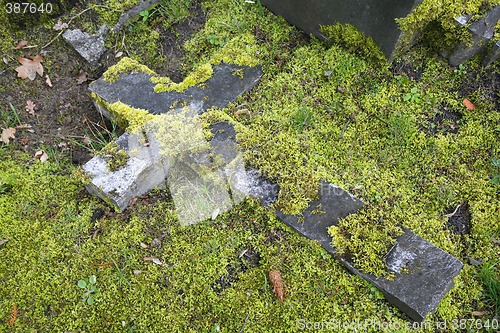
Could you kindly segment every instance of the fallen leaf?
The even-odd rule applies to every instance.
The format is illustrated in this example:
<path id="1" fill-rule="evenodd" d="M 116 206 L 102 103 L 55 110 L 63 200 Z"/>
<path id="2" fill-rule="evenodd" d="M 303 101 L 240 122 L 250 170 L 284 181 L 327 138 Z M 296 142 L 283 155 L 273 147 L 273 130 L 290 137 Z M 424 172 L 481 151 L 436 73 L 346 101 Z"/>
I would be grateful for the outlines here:
<path id="1" fill-rule="evenodd" d="M 27 100 L 26 103 L 27 103 L 26 107 L 26 111 L 31 115 L 33 116 L 37 115 L 35 113 L 36 104 L 30 100 Z"/>
<path id="2" fill-rule="evenodd" d="M 148 261 L 150 261 L 158 265 L 163 266 L 164 264 L 159 258 L 153 257 L 144 257 L 143 260 Z"/>
<path id="3" fill-rule="evenodd" d="M 68 24 L 67 23 L 63 23 L 61 20 L 58 20 L 57 23 L 54 24 L 53 29 L 57 31 L 61 30 L 66 29 L 68 28 Z"/>
<path id="4" fill-rule="evenodd" d="M 31 60 L 26 58 L 18 58 L 18 62 L 23 66 L 20 66 L 15 69 L 18 73 L 17 76 L 23 79 L 29 78 L 31 81 L 35 79 L 37 72 L 41 76 L 43 76 L 43 67 L 40 63 L 44 60 L 41 55 L 31 56 Z"/>
<path id="5" fill-rule="evenodd" d="M 45 81 L 48 86 L 51 87 L 52 87 L 52 83 L 48 75 L 45 75 L 46 81 Z"/>
<path id="6" fill-rule="evenodd" d="M 24 146 L 28 144 L 29 143 L 29 139 L 26 137 L 24 137 L 20 139 L 20 140 L 21 145 L 25 145 Z"/>
<path id="7" fill-rule="evenodd" d="M 140 247 L 144 249 L 148 249 L 150 247 L 144 243 L 141 242 L 140 245 Z"/>
<path id="8" fill-rule="evenodd" d="M 471 110 L 475 110 L 475 106 L 470 100 L 466 99 L 464 99 L 463 102 L 467 109 Z"/>
<path id="9" fill-rule="evenodd" d="M 117 52 L 115 55 L 115 58 L 118 58 L 122 56 L 123 54 L 123 52 L 119 51 L 121 52 Z"/>
<path id="10" fill-rule="evenodd" d="M 81 84 L 87 81 L 87 77 L 88 73 L 82 70 L 80 70 L 80 71 L 76 78 L 77 84 Z"/>
<path id="11" fill-rule="evenodd" d="M 1 141 L 5 143 L 5 144 L 9 144 L 11 138 L 13 139 L 15 138 L 14 134 L 16 133 L 16 129 L 14 128 L 8 128 L 6 129 L 2 129 Z"/>
<path id="12" fill-rule="evenodd" d="M 20 40 L 15 48 L 16 49 L 21 49 L 25 47 L 26 45 L 27 47 L 28 41 L 24 40 Z"/>
<path id="13" fill-rule="evenodd" d="M 6 240 L 0 240 L 0 246 L 1 246 L 8 242 L 8 239 L 4 239 Z"/>
<path id="14" fill-rule="evenodd" d="M 9 62 L 7 57 L 5 56 L 3 56 L 2 59 L 5 64 L 9 64 L 7 63 Z"/>
<path id="15" fill-rule="evenodd" d="M 284 301 L 284 283 L 280 272 L 276 270 L 273 269 L 269 271 L 269 277 L 270 281 L 274 288 L 273 287 L 273 292 L 276 294 L 279 301 L 282 302 Z"/>
<path id="16" fill-rule="evenodd" d="M 473 316 L 477 316 L 479 317 L 487 315 L 489 313 L 486 311 L 474 311 L 471 313 Z"/>
<path id="17" fill-rule="evenodd" d="M 142 273 L 142 270 L 134 270 L 133 273 L 134 275 L 138 275 Z"/>
<path id="18" fill-rule="evenodd" d="M 34 156 L 35 159 L 39 159 L 42 163 L 46 162 L 48 160 L 48 156 L 44 150 L 39 150 L 41 151 L 37 151 Z"/>
<path id="19" fill-rule="evenodd" d="M 18 312 L 17 307 L 14 303 L 13 308 L 10 317 L 9 321 L 9 325 L 12 327 L 13 327 L 16 319 L 18 315 Z"/>

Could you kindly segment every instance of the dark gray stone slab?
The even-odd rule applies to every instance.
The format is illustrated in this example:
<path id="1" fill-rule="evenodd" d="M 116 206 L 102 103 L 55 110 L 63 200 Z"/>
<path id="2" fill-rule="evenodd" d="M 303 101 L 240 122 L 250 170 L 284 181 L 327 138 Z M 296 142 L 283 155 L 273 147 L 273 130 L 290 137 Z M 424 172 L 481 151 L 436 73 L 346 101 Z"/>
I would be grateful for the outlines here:
<path id="1" fill-rule="evenodd" d="M 435 310 L 444 296 L 453 287 L 453 279 L 461 270 L 462 264 L 459 260 L 435 246 L 408 230 L 404 230 L 404 234 L 396 239 L 396 243 L 385 258 L 388 271 L 395 274 L 394 281 L 382 277 L 378 278 L 370 274 L 366 274 L 355 268 L 349 258 L 338 254 L 331 245 L 331 238 L 327 231 L 328 227 L 338 224 L 338 220 L 360 209 L 364 205 L 362 202 L 333 184 L 321 182 L 320 199 L 311 202 L 303 214 L 303 222 L 296 216 L 287 215 L 277 210 L 276 216 L 286 224 L 302 235 L 318 242 L 331 254 L 344 264 L 348 270 L 375 285 L 385 296 L 388 302 L 397 307 L 415 321 L 423 321 L 427 315 Z"/>
<path id="2" fill-rule="evenodd" d="M 320 25 L 331 25 L 337 22 L 352 24 L 367 36 L 371 37 L 380 47 L 389 60 L 391 59 L 400 38 L 401 34 L 395 19 L 407 16 L 415 6 L 422 2 L 422 0 L 406 0 L 402 1 L 394 0 L 312 0 L 308 1 L 300 0 L 284 0 L 280 1 L 268 0 L 261 0 L 262 4 L 267 7 L 276 14 L 284 17 L 287 21 L 303 30 L 309 34 L 313 34 L 318 37 L 323 39 L 327 38 L 320 31 Z"/>
<path id="3" fill-rule="evenodd" d="M 189 88 L 183 92 L 179 93 L 174 91 L 168 92 L 154 93 L 154 87 L 156 84 L 150 81 L 151 75 L 144 72 L 128 74 L 122 74 L 115 82 L 111 83 L 105 81 L 101 78 L 93 82 L 88 88 L 110 104 L 119 101 L 132 107 L 148 110 L 151 114 L 158 114 L 168 112 L 170 108 L 178 104 L 183 103 L 189 104 L 196 103 L 202 103 L 203 105 L 200 109 L 201 113 L 214 106 L 221 108 L 225 107 L 239 96 L 252 88 L 259 80 L 263 74 L 262 70 L 259 66 L 251 67 L 223 63 L 213 67 L 213 76 L 204 83 L 202 89 L 199 84 Z M 242 77 L 232 74 L 237 70 L 242 71 L 243 75 Z"/>
<path id="4" fill-rule="evenodd" d="M 99 60 L 106 50 L 104 46 L 104 37 L 108 31 L 108 26 L 102 26 L 96 35 L 90 35 L 86 32 L 82 32 L 80 29 L 70 30 L 69 29 L 64 32 L 62 36 L 87 62 L 93 66 L 97 66 L 99 64 Z"/>
<path id="5" fill-rule="evenodd" d="M 303 213 L 303 222 L 299 220 L 299 216 L 283 214 L 280 210 L 276 212 L 276 216 L 282 221 L 300 234 L 310 239 L 320 242 L 324 248 L 331 248 L 331 237 L 328 233 L 328 227 L 337 224 L 338 220 L 347 216 L 357 211 L 363 207 L 364 203 L 347 192 L 336 186 L 326 182 L 322 182 L 320 189 L 320 199 L 312 201 L 307 209 Z"/>

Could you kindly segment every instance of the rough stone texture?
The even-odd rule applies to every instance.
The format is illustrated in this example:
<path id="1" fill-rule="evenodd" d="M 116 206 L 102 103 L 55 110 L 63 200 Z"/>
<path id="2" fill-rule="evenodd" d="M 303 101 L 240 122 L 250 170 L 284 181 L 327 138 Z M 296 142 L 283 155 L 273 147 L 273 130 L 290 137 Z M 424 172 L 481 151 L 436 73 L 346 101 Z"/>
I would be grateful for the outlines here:
<path id="1" fill-rule="evenodd" d="M 472 35 L 472 45 L 461 44 L 449 55 L 448 60 L 451 66 L 456 66 L 463 63 L 478 54 L 484 52 L 494 35 L 496 24 L 500 18 L 500 6 L 495 6 L 494 8 L 487 12 L 485 16 L 472 24 L 468 28 Z M 495 43 L 493 49 L 486 57 L 483 63 L 489 65 L 498 58 L 498 49 L 495 53 Z M 463 27 L 468 24 L 471 17 L 470 15 L 463 15 L 455 20 Z"/>
<path id="2" fill-rule="evenodd" d="M 252 88 L 259 80 L 263 74 L 260 67 L 249 67 L 223 63 L 213 67 L 213 76 L 205 82 L 203 90 L 197 84 L 180 93 L 174 91 L 168 92 L 155 93 L 153 89 L 156 84 L 150 81 L 151 75 L 146 73 L 122 74 L 115 82 L 111 83 L 105 81 L 101 78 L 93 82 L 88 88 L 110 104 L 119 101 L 132 107 L 148 110 L 151 114 L 158 114 L 168 112 L 170 108 L 178 103 L 184 103 L 189 104 L 196 102 L 203 103 L 202 112 L 214 106 L 221 108 L 225 107 L 239 96 Z M 232 73 L 236 70 L 240 70 L 244 73 L 242 78 Z"/>
<path id="3" fill-rule="evenodd" d="M 117 210 L 122 211 L 126 208 L 132 198 L 142 195 L 163 184 L 165 180 L 167 171 L 162 163 L 153 152 L 150 148 L 144 145 L 145 138 L 134 134 L 125 133 L 115 141 L 129 156 L 126 165 L 115 171 L 108 170 L 107 159 L 100 156 L 96 156 L 86 163 L 83 167 L 84 171 L 93 179 L 86 187 L 88 191 L 113 204 Z"/>
<path id="4" fill-rule="evenodd" d="M 69 29 L 64 32 L 62 36 L 90 65 L 95 66 L 99 65 L 99 60 L 106 50 L 104 46 L 104 36 L 108 31 L 108 26 L 102 26 L 99 30 L 97 34 L 92 36 L 86 33 L 81 31 L 80 29 L 70 30 Z"/>
<path id="5" fill-rule="evenodd" d="M 323 0 L 313 0 L 309 1 L 299 0 L 286 0 L 280 1 L 266 0 L 262 0 L 261 3 L 267 7 L 276 14 L 282 16 L 293 25 L 295 25 L 309 34 L 313 34 L 321 39 L 327 39 L 320 31 L 320 25 L 331 25 L 337 22 L 353 24 L 355 26 L 366 35 L 372 38 L 380 47 L 389 60 L 391 59 L 401 36 L 401 32 L 395 20 L 397 18 L 401 18 L 407 16 L 415 6 L 422 2 L 422 0 L 407 0 L 403 1 L 391 0 L 339 0 L 335 1 Z"/>
<path id="6" fill-rule="evenodd" d="M 328 227 L 337 224 L 339 219 L 359 210 L 364 204 L 350 194 L 330 183 L 322 182 L 320 192 L 320 199 L 311 202 L 303 214 L 304 222 L 299 222 L 299 217 L 284 214 L 279 211 L 275 212 L 278 218 L 302 235 L 319 242 L 330 253 L 342 262 L 348 270 L 373 284 L 382 291 L 388 301 L 397 307 L 415 321 L 422 321 L 427 315 L 435 310 L 444 296 L 453 287 L 453 278 L 461 271 L 462 263 L 457 259 L 426 241 L 409 230 L 405 230 L 404 234 L 397 238 L 396 243 L 386 256 L 387 269 L 395 274 L 395 280 L 390 280 L 363 273 L 354 267 L 347 257 L 339 255 L 331 245 L 331 238 L 327 231 Z M 407 271 L 402 273 L 403 267 Z"/>

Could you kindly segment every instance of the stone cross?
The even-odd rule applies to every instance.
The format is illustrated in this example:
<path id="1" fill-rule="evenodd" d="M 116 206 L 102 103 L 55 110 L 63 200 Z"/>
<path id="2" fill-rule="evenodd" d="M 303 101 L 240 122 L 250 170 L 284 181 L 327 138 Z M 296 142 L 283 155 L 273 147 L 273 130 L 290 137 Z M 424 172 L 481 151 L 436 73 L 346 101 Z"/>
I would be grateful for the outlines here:
<path id="1" fill-rule="evenodd" d="M 96 156 L 83 166 L 92 181 L 86 188 L 123 211 L 131 199 L 165 183 L 166 178 L 171 191 L 180 222 L 185 225 L 216 217 L 218 213 L 228 210 L 247 196 L 257 197 L 265 207 L 278 200 L 279 186 L 262 177 L 257 170 L 246 169 L 235 139 L 236 133 L 234 125 L 224 120 L 211 126 L 212 139 L 207 143 L 197 116 L 213 105 L 222 108 L 255 85 L 263 74 L 260 68 L 222 64 L 214 67 L 214 75 L 201 85 L 195 85 L 182 93 L 174 92 L 155 93 L 150 74 L 144 72 L 132 73 L 123 73 L 111 84 L 102 78 L 90 84 L 90 90 L 97 96 L 96 105 L 104 115 L 112 116 L 112 112 L 105 107 L 119 101 L 137 109 L 145 110 L 157 116 L 144 124 L 144 133 L 124 133 L 115 143 L 129 155 L 126 164 L 116 170 L 110 170 L 105 156 Z M 396 240 L 395 244 L 385 257 L 387 270 L 395 275 L 393 280 L 364 273 L 357 269 L 348 258 L 337 253 L 331 245 L 331 239 L 327 230 L 341 219 L 363 207 L 363 202 L 331 183 L 322 182 L 319 187 L 319 199 L 311 202 L 303 214 L 303 222 L 296 216 L 275 211 L 276 217 L 300 234 L 321 244 L 324 249 L 340 261 L 348 270 L 373 284 L 385 295 L 386 299 L 414 320 L 421 321 L 430 313 L 434 311 L 444 296 L 453 287 L 453 279 L 461 270 L 462 262 L 408 230 Z M 170 106 L 183 102 L 188 106 L 169 111 Z M 187 127 L 188 131 L 179 131 L 178 123 Z M 232 75 L 236 69 L 244 75 Z M 322 215 L 317 213 L 320 204 Z M 212 160 L 218 160 L 215 166 Z"/>

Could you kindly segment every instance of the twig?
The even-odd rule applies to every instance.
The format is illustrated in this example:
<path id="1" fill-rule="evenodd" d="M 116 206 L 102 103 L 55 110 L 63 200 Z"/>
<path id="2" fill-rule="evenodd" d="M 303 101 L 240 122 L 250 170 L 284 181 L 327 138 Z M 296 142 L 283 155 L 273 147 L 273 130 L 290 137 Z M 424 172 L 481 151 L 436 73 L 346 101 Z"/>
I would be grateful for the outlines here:
<path id="1" fill-rule="evenodd" d="M 343 129 L 339 138 L 342 139 L 343 139 L 345 132 L 347 128 L 347 127 L 351 121 L 351 119 L 348 119 L 347 123 L 344 125 Z"/>
<path id="2" fill-rule="evenodd" d="M 107 6 L 101 5 L 94 5 L 94 6 L 84 9 L 84 10 L 72 17 L 70 19 L 67 23 L 69 27 L 69 25 L 72 21 L 80 16 L 84 13 L 97 7 L 111 9 Z M 40 49 L 43 49 L 47 47 L 55 41 L 66 29 L 63 29 L 49 42 Z"/>
<path id="3" fill-rule="evenodd" d="M 457 206 L 453 213 L 449 214 L 445 214 L 444 216 L 448 218 L 449 218 L 455 215 L 458 210 L 459 209 L 461 205 L 460 204 L 458 205 Z"/>
<path id="4" fill-rule="evenodd" d="M 240 330 L 239 333 L 242 333 L 247 323 L 249 316 L 249 314 L 247 314 L 246 318 L 243 325 Z"/>

